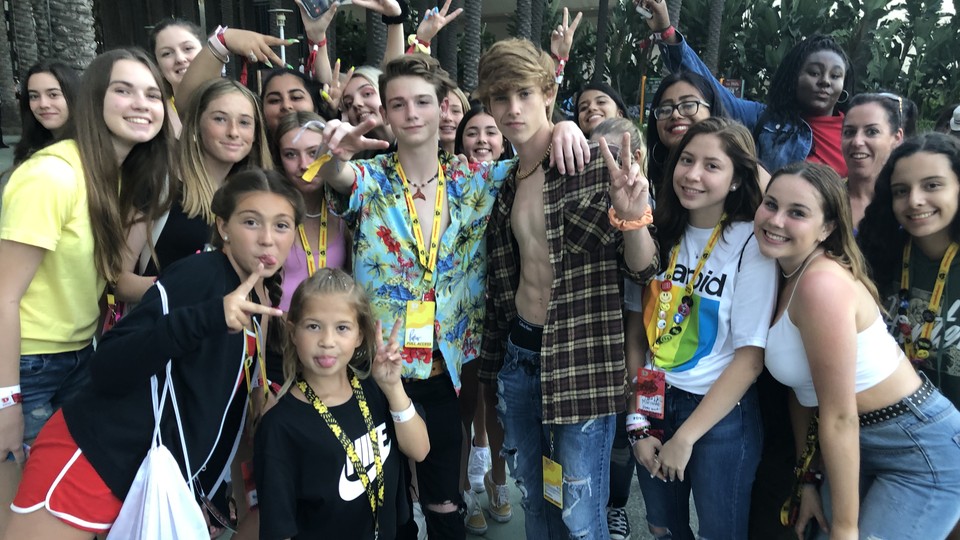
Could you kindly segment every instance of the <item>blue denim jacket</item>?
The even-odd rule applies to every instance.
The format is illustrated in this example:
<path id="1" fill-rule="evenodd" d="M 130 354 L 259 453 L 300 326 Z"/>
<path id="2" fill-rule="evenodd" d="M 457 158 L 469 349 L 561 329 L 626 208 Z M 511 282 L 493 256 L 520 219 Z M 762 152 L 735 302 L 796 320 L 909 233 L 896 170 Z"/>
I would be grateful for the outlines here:
<path id="1" fill-rule="evenodd" d="M 751 131 L 755 130 L 766 105 L 736 97 L 716 79 L 694 50 L 688 45 L 684 37 L 678 32 L 679 43 L 675 44 L 660 43 L 660 48 L 666 67 L 672 72 L 683 70 L 694 72 L 702 76 L 711 83 L 728 116 L 742 123 Z M 790 163 L 805 160 L 809 154 L 813 144 L 813 131 L 806 122 L 801 121 L 801 125 L 782 124 L 770 121 L 764 124 L 758 132 L 756 139 L 757 152 L 761 164 L 771 173 Z M 788 136 L 777 145 L 776 136 L 784 134 Z"/>

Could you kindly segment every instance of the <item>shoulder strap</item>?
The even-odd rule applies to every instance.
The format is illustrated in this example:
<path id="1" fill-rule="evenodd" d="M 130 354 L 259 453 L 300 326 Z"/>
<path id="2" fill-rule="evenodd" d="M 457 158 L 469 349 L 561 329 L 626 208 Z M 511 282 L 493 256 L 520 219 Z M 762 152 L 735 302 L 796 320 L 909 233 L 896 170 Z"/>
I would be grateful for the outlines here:
<path id="1" fill-rule="evenodd" d="M 148 243 L 141 252 L 138 265 L 138 272 L 141 276 L 145 272 L 163 229 L 169 217 L 170 210 L 168 208 L 154 223 L 151 232 L 151 236 Z M 169 184 L 169 176 L 166 176 L 163 185 L 163 191 L 166 192 Z"/>
<path id="2" fill-rule="evenodd" d="M 799 283 L 803 276 L 810 263 L 822 253 L 822 251 L 802 263 L 802 267 L 799 271 L 799 275 L 797 276 L 797 280 L 795 281 L 794 286 L 787 303 L 784 309 L 784 313 L 788 310 L 792 302 L 794 296 L 799 285 Z"/>
<path id="3" fill-rule="evenodd" d="M 191 491 L 195 491 L 193 483 L 193 477 L 190 466 L 188 450 L 186 446 L 182 422 L 172 378 L 172 360 L 168 360 L 165 369 L 165 380 L 162 392 L 158 398 L 157 392 L 159 385 L 157 375 L 152 375 L 151 380 L 151 385 L 153 392 L 154 413 L 155 419 L 154 442 L 155 446 L 163 445 L 160 434 L 160 422 L 167 395 L 170 395 L 181 443 L 181 447 L 186 471 L 186 479 Z M 163 315 L 167 315 L 169 311 L 167 291 L 159 281 L 155 284 L 161 297 Z"/>

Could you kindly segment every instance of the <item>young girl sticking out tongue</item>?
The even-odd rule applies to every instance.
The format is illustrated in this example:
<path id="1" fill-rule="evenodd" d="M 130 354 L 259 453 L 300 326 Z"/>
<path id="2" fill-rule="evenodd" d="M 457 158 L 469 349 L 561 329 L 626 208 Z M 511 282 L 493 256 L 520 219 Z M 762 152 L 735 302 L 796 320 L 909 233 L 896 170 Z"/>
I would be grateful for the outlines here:
<path id="1" fill-rule="evenodd" d="M 260 539 L 346 537 L 363 539 L 396 537 L 397 527 L 409 520 L 409 504 L 401 483 L 401 453 L 420 462 L 426 457 L 430 447 L 426 427 L 400 382 L 401 362 L 397 337 L 399 326 L 394 326 L 387 345 L 383 344 L 381 323 L 374 318 L 367 295 L 340 269 L 321 268 L 295 290 L 287 314 L 287 343 L 283 364 L 285 379 L 278 403 L 265 414 L 255 439 L 255 467 L 260 503 Z"/>

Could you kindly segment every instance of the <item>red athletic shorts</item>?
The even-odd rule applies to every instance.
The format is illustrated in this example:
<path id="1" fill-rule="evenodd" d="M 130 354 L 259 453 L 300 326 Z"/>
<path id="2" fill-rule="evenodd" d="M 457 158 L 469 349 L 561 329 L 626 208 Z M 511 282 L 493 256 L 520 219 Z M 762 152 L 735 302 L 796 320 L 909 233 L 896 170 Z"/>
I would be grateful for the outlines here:
<path id="1" fill-rule="evenodd" d="M 40 432 L 30 452 L 19 488 L 11 507 L 16 513 L 29 513 L 40 509 L 44 509 L 74 528 L 95 533 L 102 533 L 110 529 L 122 506 L 122 501 L 116 498 L 84 456 L 69 433 L 62 412 L 58 411 L 48 421 Z"/>

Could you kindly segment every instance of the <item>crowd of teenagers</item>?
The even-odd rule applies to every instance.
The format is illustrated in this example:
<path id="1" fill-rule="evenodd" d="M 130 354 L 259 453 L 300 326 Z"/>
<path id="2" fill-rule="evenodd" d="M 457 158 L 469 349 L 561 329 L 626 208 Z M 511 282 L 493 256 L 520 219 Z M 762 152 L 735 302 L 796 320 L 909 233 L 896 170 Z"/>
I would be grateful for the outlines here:
<path id="1" fill-rule="evenodd" d="M 430 55 L 430 40 L 462 10 L 431 9 L 410 37 L 403 35 L 408 6 L 401 0 L 352 0 L 383 18 L 389 39 L 383 64 L 348 69 L 328 61 L 326 33 L 338 6 L 315 19 L 299 4 L 311 52 L 303 67 L 264 70 L 260 95 L 219 75 L 228 61 L 284 66 L 274 49 L 291 41 L 222 26 L 209 35 L 191 22 L 172 18 L 153 27 L 150 52 L 126 47 L 101 54 L 80 74 L 54 58 L 38 62 L 21 79 L 22 135 L 5 178 L 0 211 L 0 456 L 0 536 L 11 539 L 85 540 L 108 532 L 131 501 L 145 457 L 159 438 L 166 442 L 212 538 L 230 529 L 235 539 L 338 538 L 462 539 L 523 512 L 526 538 L 630 539 L 627 506 L 634 477 L 640 485 L 649 533 L 659 539 L 960 539 L 960 259 L 960 107 L 948 109 L 934 132 L 918 133 L 914 102 L 895 93 L 856 93 L 850 61 L 831 36 L 812 35 L 793 46 L 774 72 L 766 104 L 737 98 L 721 85 L 669 21 L 665 1 L 637 0 L 668 71 L 650 104 L 645 131 L 628 117 L 625 101 L 606 83 L 591 83 L 578 91 L 574 121 L 553 121 L 556 98 L 580 15 L 552 30 L 550 54 L 522 38 L 497 41 L 480 58 L 477 87 L 468 97 Z M 515 482 L 522 500 L 511 501 L 507 481 Z"/>

